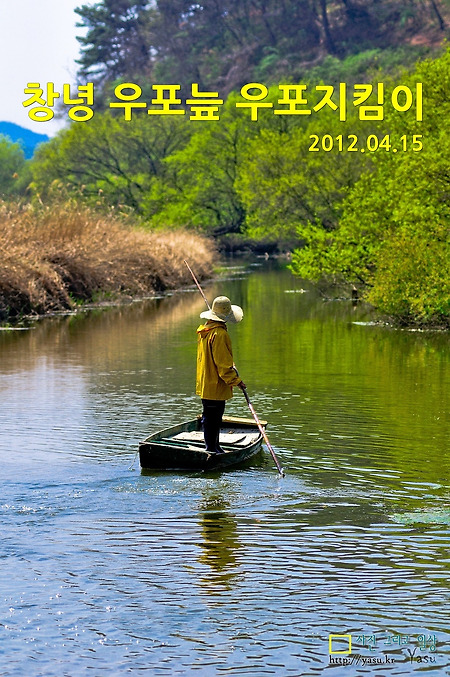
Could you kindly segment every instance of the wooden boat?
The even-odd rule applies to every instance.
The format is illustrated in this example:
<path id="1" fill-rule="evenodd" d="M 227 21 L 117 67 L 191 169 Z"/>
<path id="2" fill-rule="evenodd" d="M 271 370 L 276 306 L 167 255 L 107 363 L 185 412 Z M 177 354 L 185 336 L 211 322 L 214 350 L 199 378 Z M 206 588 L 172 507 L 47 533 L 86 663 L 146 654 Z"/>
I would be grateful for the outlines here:
<path id="1" fill-rule="evenodd" d="M 220 435 L 220 444 L 225 454 L 211 454 L 205 450 L 201 419 L 200 415 L 197 418 L 153 434 L 139 444 L 139 454 L 141 468 L 146 469 L 156 468 L 163 469 L 198 469 L 213 470 L 238 465 L 255 455 L 260 451 L 263 438 L 254 420 L 250 419 L 234 417 L 224 417 Z M 262 427 L 267 425 L 266 421 L 261 421 Z"/>

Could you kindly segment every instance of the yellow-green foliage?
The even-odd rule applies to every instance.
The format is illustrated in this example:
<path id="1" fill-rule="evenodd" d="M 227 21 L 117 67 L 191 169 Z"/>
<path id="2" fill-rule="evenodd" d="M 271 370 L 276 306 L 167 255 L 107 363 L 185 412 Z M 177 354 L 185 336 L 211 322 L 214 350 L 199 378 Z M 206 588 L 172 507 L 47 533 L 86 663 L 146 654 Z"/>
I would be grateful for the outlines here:
<path id="1" fill-rule="evenodd" d="M 417 81 L 424 84 L 424 120 L 418 123 L 412 109 L 405 115 L 391 113 L 380 125 L 380 137 L 388 132 L 398 152 L 380 151 L 373 155 L 373 168 L 361 175 L 342 203 L 342 214 L 337 225 L 326 232 L 321 226 L 300 229 L 307 245 L 294 254 L 292 268 L 299 275 L 312 278 L 340 276 L 350 282 L 367 284 L 367 298 L 383 312 L 391 315 L 402 323 L 432 323 L 449 324 L 449 269 L 450 177 L 448 169 L 450 150 L 450 106 L 448 93 L 450 88 L 450 49 L 438 59 L 419 64 L 415 72 L 401 81 L 412 88 Z M 397 148 L 401 137 L 408 140 L 408 149 Z M 416 138 L 416 150 L 411 149 Z"/>
<path id="2" fill-rule="evenodd" d="M 51 205 L 47 207 L 19 206 L 0 202 L 0 250 L 2 264 L 0 268 L 0 318 L 71 308 L 77 302 L 90 300 L 95 293 L 124 293 L 143 295 L 192 283 L 183 259 L 188 258 L 200 279 L 211 273 L 214 250 L 209 240 L 184 230 L 151 233 L 124 224 L 112 216 L 99 215 L 85 207 Z"/>
<path id="3" fill-rule="evenodd" d="M 26 187 L 31 180 L 31 176 L 29 168 L 25 160 L 24 153 L 19 143 L 14 143 L 7 138 L 0 135 L 0 199 L 10 196 L 25 192 Z"/>
<path id="4" fill-rule="evenodd" d="M 75 124 L 41 147 L 32 162 L 35 193 L 48 200 L 59 186 L 69 195 L 97 209 L 129 210 L 151 226 L 190 227 L 217 237 L 232 233 L 270 241 L 286 241 L 294 250 L 291 269 L 301 277 L 346 282 L 362 286 L 380 310 L 398 317 L 401 321 L 446 322 L 444 296 L 446 231 L 450 218 L 450 184 L 448 164 L 450 153 L 450 49 L 438 58 L 418 63 L 414 72 L 391 75 L 384 71 L 367 73 L 363 80 L 384 84 L 383 119 L 361 119 L 348 90 L 346 122 L 340 120 L 339 112 L 326 106 L 309 115 L 275 115 L 271 109 L 261 110 L 256 121 L 235 104 L 243 102 L 238 94 L 231 94 L 220 111 L 220 120 L 198 124 L 182 116 L 152 121 L 136 116 L 131 123 L 101 112 L 86 126 Z M 417 83 L 423 83 L 423 120 L 417 119 L 415 106 L 403 106 L 404 91 L 394 110 L 391 95 L 397 85 L 408 86 L 415 93 Z M 404 277 L 412 278 L 409 261 L 402 253 L 423 251 L 424 260 L 414 283 L 403 284 Z M 307 82 L 307 104 L 313 111 L 323 95 Z M 270 88 L 267 99 L 277 107 L 280 94 L 277 87 Z M 353 72 L 359 76 L 359 56 Z M 375 148 L 368 145 L 369 138 L 376 141 Z M 345 65 L 333 59 L 334 68 Z M 357 139 L 356 148 L 349 143 Z"/>
<path id="5" fill-rule="evenodd" d="M 382 246 L 379 254 L 376 281 L 368 296 L 368 300 L 388 313 L 396 315 L 400 321 L 409 322 L 413 319 L 418 323 L 431 321 L 441 322 L 450 317 L 450 279 L 449 270 L 450 252 L 448 230 L 445 226 L 436 226 L 425 240 L 422 233 L 414 233 L 401 230 Z"/>

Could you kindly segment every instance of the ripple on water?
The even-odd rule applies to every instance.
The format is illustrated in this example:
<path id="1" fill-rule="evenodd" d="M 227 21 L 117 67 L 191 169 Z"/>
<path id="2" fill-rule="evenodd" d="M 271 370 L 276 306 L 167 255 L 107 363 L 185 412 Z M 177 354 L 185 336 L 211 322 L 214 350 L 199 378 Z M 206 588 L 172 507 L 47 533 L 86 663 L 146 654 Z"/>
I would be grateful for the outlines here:
<path id="1" fill-rule="evenodd" d="M 254 322 L 230 329 L 243 372 L 250 375 L 252 401 L 260 416 L 269 418 L 268 435 L 287 474 L 281 480 L 268 453 L 251 467 L 226 473 L 139 473 L 130 469 L 140 439 L 155 431 L 198 414 L 199 404 L 192 391 L 195 350 L 192 340 L 202 307 L 194 295 L 162 300 L 157 313 L 154 304 L 38 326 L 34 332 L 2 333 L 2 368 L 0 456 L 2 462 L 0 620 L 3 659 L 1 677 L 112 675 L 293 675 L 357 674 L 383 677 L 411 675 L 408 648 L 418 656 L 435 655 L 436 663 L 412 667 L 440 677 L 450 663 L 448 624 L 449 545 L 447 467 L 442 450 L 444 410 L 441 340 L 350 324 L 368 319 L 359 310 L 340 313 L 336 304 L 315 303 L 313 294 L 285 294 L 293 280 L 269 275 L 262 294 L 258 275 L 243 280 L 240 267 L 219 289 L 240 303 L 251 297 L 254 316 L 267 318 L 267 306 L 275 313 L 254 342 Z M 329 634 L 352 634 L 353 653 L 368 657 L 389 655 L 395 662 L 383 666 L 330 666 Z M 229 414 L 249 415 L 238 396 L 226 405 Z M 438 642 L 435 653 L 429 647 L 435 634 Z M 366 643 L 375 636 L 373 651 Z M 419 647 L 420 635 L 429 646 Z"/>

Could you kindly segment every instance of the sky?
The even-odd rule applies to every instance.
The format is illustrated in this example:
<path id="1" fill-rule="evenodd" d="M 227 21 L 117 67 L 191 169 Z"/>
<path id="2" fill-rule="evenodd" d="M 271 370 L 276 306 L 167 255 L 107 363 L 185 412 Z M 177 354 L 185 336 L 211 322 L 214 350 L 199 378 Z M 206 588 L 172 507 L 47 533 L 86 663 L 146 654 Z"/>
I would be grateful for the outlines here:
<path id="1" fill-rule="evenodd" d="M 23 93 L 29 82 L 38 82 L 45 85 L 49 82 L 54 82 L 56 91 L 63 83 L 71 84 L 75 83 L 78 66 L 74 61 L 79 57 L 80 46 L 75 36 L 84 34 L 85 30 L 74 25 L 81 19 L 73 10 L 84 4 L 93 4 L 93 0 L 0 0 L 0 80 L 1 86 L 0 109 L 0 121 L 14 122 L 33 131 L 51 136 L 64 125 L 65 120 L 52 120 L 45 122 L 35 122 L 28 117 L 29 107 L 25 108 L 21 103 L 29 97 Z"/>

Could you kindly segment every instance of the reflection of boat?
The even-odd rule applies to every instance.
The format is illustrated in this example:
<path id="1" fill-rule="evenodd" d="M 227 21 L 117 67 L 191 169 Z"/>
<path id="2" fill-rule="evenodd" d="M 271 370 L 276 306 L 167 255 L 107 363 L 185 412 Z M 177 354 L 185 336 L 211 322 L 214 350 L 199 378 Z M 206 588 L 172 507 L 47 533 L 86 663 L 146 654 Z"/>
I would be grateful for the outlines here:
<path id="1" fill-rule="evenodd" d="M 229 417 L 224 417 L 220 435 L 220 445 L 226 453 L 220 454 L 211 454 L 205 450 L 202 428 L 201 417 L 197 418 L 150 435 L 147 439 L 139 444 L 140 464 L 142 468 L 185 469 L 218 469 L 239 464 L 256 454 L 261 448 L 262 436 L 255 423 L 252 419 Z M 261 421 L 264 427 L 267 422 Z"/>

